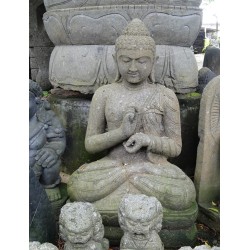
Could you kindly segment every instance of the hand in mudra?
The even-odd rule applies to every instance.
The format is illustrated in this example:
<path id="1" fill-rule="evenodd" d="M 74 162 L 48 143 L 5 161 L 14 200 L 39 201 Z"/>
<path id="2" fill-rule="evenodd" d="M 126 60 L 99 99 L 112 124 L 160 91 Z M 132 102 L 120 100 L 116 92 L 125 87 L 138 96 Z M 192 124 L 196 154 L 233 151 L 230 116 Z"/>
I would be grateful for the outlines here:
<path id="1" fill-rule="evenodd" d="M 137 133 L 133 135 L 128 139 L 128 141 L 123 144 L 125 148 L 128 153 L 135 153 L 143 147 L 147 147 L 150 143 L 150 139 L 149 136 L 143 133 Z"/>
<path id="2" fill-rule="evenodd" d="M 53 166 L 53 164 L 55 164 L 58 158 L 58 156 L 54 150 L 49 148 L 42 148 L 37 154 L 35 158 L 37 160 L 37 164 L 45 168 L 49 168 Z"/>
<path id="3" fill-rule="evenodd" d="M 124 115 L 123 120 L 121 126 L 122 131 L 123 135 L 125 138 L 126 139 L 135 133 L 135 129 L 137 124 L 137 113 L 135 108 L 133 107 L 129 107 L 127 110 L 126 114 Z"/>

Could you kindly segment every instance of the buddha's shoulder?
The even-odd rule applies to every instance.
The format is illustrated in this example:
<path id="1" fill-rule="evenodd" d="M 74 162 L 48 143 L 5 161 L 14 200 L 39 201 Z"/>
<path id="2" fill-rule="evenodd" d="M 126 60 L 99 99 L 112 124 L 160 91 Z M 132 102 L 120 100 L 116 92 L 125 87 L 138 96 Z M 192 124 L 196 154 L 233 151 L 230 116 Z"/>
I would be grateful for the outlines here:
<path id="1" fill-rule="evenodd" d="M 177 99 L 177 97 L 173 90 L 171 90 L 171 89 L 164 86 L 160 84 L 156 84 L 156 87 L 159 93 L 164 96 L 171 99 Z"/>
<path id="2" fill-rule="evenodd" d="M 104 85 L 98 88 L 95 92 L 96 95 L 100 94 L 104 95 L 102 94 L 107 94 L 112 92 L 116 90 L 119 90 L 121 88 L 120 84 L 116 83 L 112 83 L 110 84 Z"/>

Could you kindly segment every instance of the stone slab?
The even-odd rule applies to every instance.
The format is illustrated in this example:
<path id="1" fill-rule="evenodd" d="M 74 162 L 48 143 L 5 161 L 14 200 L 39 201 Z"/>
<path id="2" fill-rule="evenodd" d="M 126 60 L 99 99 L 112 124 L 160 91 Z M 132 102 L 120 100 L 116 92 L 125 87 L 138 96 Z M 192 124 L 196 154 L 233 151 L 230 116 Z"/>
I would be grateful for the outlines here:
<path id="1" fill-rule="evenodd" d="M 44 0 L 29 0 L 29 45 L 30 47 L 39 46 L 53 46 L 53 44 L 50 40 L 45 30 L 42 17 L 43 17 L 43 15 L 46 11 L 43 1 Z"/>
<path id="2" fill-rule="evenodd" d="M 35 57 L 30 57 L 30 68 L 33 69 L 38 69 L 38 66 L 37 61 Z"/>
<path id="3" fill-rule="evenodd" d="M 103 85 L 114 82 L 117 72 L 116 65 L 113 56 L 115 52 L 114 46 L 94 45 L 79 46 L 56 46 L 51 54 L 50 65 L 50 81 L 54 87 L 60 87 L 66 90 L 70 90 L 79 91 L 85 94 L 93 94 L 97 88 Z M 195 91 L 198 84 L 198 70 L 196 61 L 193 53 L 190 48 L 174 46 L 157 45 L 156 50 L 155 77 L 156 82 L 172 89 L 177 93 L 187 93 Z"/>
<path id="4" fill-rule="evenodd" d="M 44 26 L 51 41 L 56 45 L 114 45 L 116 40 L 121 34 L 124 29 L 132 19 L 137 18 L 141 19 L 145 23 L 157 45 L 172 45 L 190 47 L 194 42 L 199 33 L 202 22 L 202 10 L 196 7 L 181 7 L 158 5 L 114 5 L 112 6 L 101 6 L 72 8 L 46 11 L 43 16 Z"/>
<path id="5" fill-rule="evenodd" d="M 35 81 L 36 81 L 36 77 L 38 73 L 38 69 L 31 69 L 31 79 Z"/>
<path id="6" fill-rule="evenodd" d="M 49 64 L 51 53 L 54 47 L 34 47 L 33 52 L 35 60 L 37 64 L 38 70 L 35 81 L 40 85 L 43 90 L 49 90 L 53 87 L 52 86 L 49 79 Z"/>

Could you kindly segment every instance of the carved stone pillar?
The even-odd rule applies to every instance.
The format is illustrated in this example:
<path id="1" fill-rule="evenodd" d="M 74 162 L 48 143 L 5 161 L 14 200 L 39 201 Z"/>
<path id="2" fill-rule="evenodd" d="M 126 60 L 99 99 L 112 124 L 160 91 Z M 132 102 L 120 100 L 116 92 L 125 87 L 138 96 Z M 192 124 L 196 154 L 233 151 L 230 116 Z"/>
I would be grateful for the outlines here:
<path id="1" fill-rule="evenodd" d="M 157 45 L 157 58 L 155 66 L 155 70 L 156 82 L 164 85 L 172 89 L 177 93 L 189 93 L 195 91 L 198 84 L 198 69 L 194 55 L 190 48 L 194 42 L 200 30 L 202 17 L 202 11 L 199 7 L 201 0 L 195 0 L 191 1 L 177 0 L 168 1 L 158 0 L 138 0 L 134 1 L 126 0 L 71 0 L 67 1 L 57 0 L 43 0 L 47 11 L 43 16 L 45 28 L 51 40 L 56 46 L 52 54 L 50 62 L 50 80 L 53 86 L 62 88 L 68 90 L 76 90 L 86 94 L 92 94 L 99 86 L 110 83 L 114 80 L 116 71 L 112 56 L 114 52 L 114 45 L 116 38 L 120 35 L 122 31 L 133 18 L 140 18 L 145 24 L 149 30 Z"/>

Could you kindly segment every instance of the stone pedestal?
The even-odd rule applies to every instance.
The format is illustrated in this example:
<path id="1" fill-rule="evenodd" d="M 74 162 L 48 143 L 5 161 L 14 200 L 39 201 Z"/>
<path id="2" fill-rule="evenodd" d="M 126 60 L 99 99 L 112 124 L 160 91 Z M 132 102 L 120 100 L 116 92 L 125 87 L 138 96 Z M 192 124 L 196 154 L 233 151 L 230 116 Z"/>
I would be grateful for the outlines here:
<path id="1" fill-rule="evenodd" d="M 198 35 L 201 26 L 202 16 L 202 10 L 198 8 L 201 0 L 188 1 L 174 0 L 170 1 L 156 0 L 144 1 L 140 0 L 132 1 L 118 1 L 112 0 L 104 1 L 85 1 L 79 0 L 63 1 L 45 0 L 44 2 L 47 11 L 43 16 L 44 25 L 49 37 L 56 47 L 52 54 L 50 62 L 50 80 L 53 86 L 62 88 L 66 90 L 75 90 L 86 94 L 90 94 L 94 93 L 96 89 L 102 85 L 113 82 L 116 75 L 116 70 L 112 56 L 114 52 L 114 47 L 115 41 L 122 31 L 133 18 L 139 18 L 145 23 L 157 45 L 157 57 L 155 68 L 156 82 L 164 85 L 172 89 L 177 93 L 189 93 L 195 91 L 198 84 L 198 69 L 194 55 L 190 48 Z"/>

